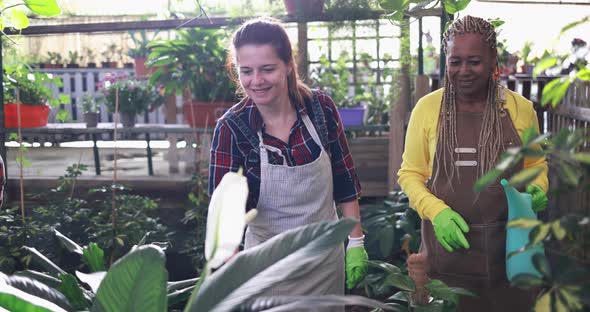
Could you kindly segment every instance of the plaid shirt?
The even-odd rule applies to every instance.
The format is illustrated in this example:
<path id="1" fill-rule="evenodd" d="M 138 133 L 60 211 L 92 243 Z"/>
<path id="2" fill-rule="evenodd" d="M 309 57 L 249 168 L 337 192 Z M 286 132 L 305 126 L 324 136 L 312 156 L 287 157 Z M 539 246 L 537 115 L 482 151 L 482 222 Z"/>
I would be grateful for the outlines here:
<path id="1" fill-rule="evenodd" d="M 279 148 L 285 157 L 288 166 L 300 166 L 311 162 L 319 157 L 321 150 L 306 128 L 301 118 L 302 114 L 308 114 L 311 120 L 315 121 L 311 103 L 307 103 L 304 107 L 297 107 L 297 120 L 290 131 L 288 144 L 266 133 L 262 118 L 255 104 L 248 98 L 233 106 L 228 113 L 234 112 L 249 128 L 246 133 L 224 116 L 219 120 L 215 129 L 211 149 L 209 172 L 209 193 L 211 194 L 225 173 L 243 168 L 248 181 L 249 191 L 247 209 L 255 208 L 258 202 L 260 187 L 260 158 L 258 152 L 259 146 L 252 146 L 246 135 L 257 136 L 258 129 L 262 131 L 263 140 L 265 144 Z M 319 103 L 323 110 L 327 132 L 327 142 L 323 142 L 324 148 L 330 155 L 332 166 L 334 189 L 334 198 L 337 203 L 346 202 L 359 198 L 361 189 L 359 181 L 354 168 L 353 160 L 350 154 L 345 134 L 333 100 L 323 92 L 317 92 Z M 269 164 L 283 164 L 283 159 L 277 153 L 269 152 Z M 314 121 L 317 130 L 318 126 Z"/>

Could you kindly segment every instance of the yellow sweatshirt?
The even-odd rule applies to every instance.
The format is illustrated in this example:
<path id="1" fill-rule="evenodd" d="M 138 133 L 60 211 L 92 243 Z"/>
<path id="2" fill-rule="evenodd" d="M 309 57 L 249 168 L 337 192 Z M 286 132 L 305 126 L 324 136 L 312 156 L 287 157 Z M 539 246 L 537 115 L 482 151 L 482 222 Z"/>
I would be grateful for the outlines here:
<path id="1" fill-rule="evenodd" d="M 443 89 L 439 89 L 425 96 L 418 101 L 411 114 L 405 141 L 405 148 L 401 168 L 398 173 L 398 182 L 410 200 L 410 206 L 414 208 L 423 219 L 433 220 L 438 213 L 448 206 L 444 202 L 433 195 L 426 186 L 426 181 L 432 175 L 433 162 L 437 141 L 437 127 Z M 539 132 L 538 120 L 531 101 L 514 92 L 506 89 L 506 102 L 505 107 L 509 112 L 518 134 L 522 137 L 523 132 L 528 128 L 533 127 Z M 544 170 L 532 183 L 539 185 L 543 190 L 548 191 L 548 181 L 547 174 L 548 168 L 544 157 L 539 158 L 524 158 L 524 168 L 540 167 Z"/>

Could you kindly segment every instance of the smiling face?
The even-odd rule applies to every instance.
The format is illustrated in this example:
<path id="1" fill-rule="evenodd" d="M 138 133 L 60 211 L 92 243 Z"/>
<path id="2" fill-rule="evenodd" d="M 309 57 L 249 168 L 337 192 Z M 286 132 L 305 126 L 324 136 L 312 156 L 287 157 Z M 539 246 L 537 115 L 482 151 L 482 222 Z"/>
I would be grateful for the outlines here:
<path id="1" fill-rule="evenodd" d="M 236 50 L 236 58 L 238 71 L 239 81 L 247 96 L 253 100 L 256 105 L 283 105 L 289 103 L 288 86 L 288 75 L 293 70 L 291 64 L 287 64 L 279 58 L 274 48 L 269 44 L 256 45 L 252 44 L 247 44 Z"/>
<path id="2" fill-rule="evenodd" d="M 487 95 L 488 81 L 493 72 L 496 56 L 491 49 L 489 44 L 484 41 L 482 35 L 477 33 L 464 33 L 453 37 L 448 43 L 446 63 L 449 78 L 451 83 L 455 88 L 457 96 L 465 98 L 478 99 L 485 98 Z"/>

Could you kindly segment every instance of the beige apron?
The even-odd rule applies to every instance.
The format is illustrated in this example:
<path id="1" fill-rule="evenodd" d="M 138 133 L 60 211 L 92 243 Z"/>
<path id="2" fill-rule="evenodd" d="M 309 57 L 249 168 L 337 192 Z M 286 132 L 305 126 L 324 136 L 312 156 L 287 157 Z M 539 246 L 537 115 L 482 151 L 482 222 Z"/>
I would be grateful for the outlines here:
<path id="1" fill-rule="evenodd" d="M 431 192 L 463 217 L 469 226 L 470 231 L 465 235 L 470 245 L 468 250 L 461 249 L 449 252 L 437 241 L 431 221 L 422 220 L 423 236 L 423 243 L 427 253 L 430 268 L 429 277 L 442 280 L 450 286 L 466 288 L 478 294 L 478 298 L 461 297 L 459 311 L 528 311 L 532 304 L 530 292 L 526 292 L 516 288 L 510 288 L 506 279 L 505 264 L 506 223 L 508 211 L 506 198 L 501 185 L 497 182 L 487 188 L 478 195 L 473 190 L 473 186 L 478 177 L 479 145 L 479 136 L 484 113 L 457 112 L 456 119 L 458 147 L 455 151 L 455 164 L 447 163 L 448 168 L 459 168 L 451 181 L 441 168 L 440 177 L 429 186 Z M 521 145 L 522 143 L 508 112 L 506 110 L 501 119 L 504 142 L 500 152 L 507 148 Z M 437 156 L 447 151 L 438 143 L 435 155 L 433 173 L 437 170 Z M 517 166 L 504 173 L 505 178 L 522 169 L 522 160 Z"/>
<path id="2" fill-rule="evenodd" d="M 262 134 L 258 132 L 260 147 L 261 182 L 260 187 L 260 194 L 257 207 L 258 213 L 256 218 L 248 226 L 245 239 L 245 248 L 247 249 L 257 245 L 284 231 L 300 226 L 321 221 L 338 220 L 333 195 L 332 169 L 330 157 L 324 149 L 317 132 L 307 114 L 302 116 L 302 120 L 316 143 L 321 147 L 320 157 L 310 163 L 299 166 L 289 167 L 285 160 L 282 165 L 268 164 L 268 150 L 275 152 L 284 157 L 277 148 L 263 144 Z M 342 244 L 327 253 L 323 261 L 317 264 L 317 268 L 305 276 L 283 282 L 260 296 L 277 295 L 303 295 L 344 294 L 344 249 Z M 334 311 L 343 311 L 339 308 Z"/>

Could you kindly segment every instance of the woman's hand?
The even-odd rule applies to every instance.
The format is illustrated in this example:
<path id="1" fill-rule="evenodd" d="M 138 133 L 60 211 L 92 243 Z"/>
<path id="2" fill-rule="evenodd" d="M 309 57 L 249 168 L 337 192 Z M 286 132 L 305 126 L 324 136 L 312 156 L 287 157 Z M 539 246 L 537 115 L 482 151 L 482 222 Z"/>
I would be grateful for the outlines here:
<path id="1" fill-rule="evenodd" d="M 432 222 L 434 227 L 435 234 L 438 240 L 445 249 L 450 252 L 462 247 L 466 249 L 471 248 L 463 233 L 467 233 L 469 231 L 469 227 L 462 217 L 456 212 L 450 208 L 446 208 L 437 214 Z"/>

